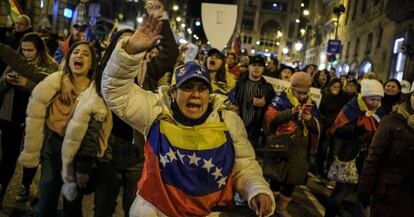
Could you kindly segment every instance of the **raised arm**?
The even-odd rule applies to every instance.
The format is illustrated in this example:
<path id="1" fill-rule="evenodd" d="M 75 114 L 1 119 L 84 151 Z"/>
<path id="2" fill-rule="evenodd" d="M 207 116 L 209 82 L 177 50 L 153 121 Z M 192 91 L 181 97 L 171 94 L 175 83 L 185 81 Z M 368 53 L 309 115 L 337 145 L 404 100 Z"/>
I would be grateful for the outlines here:
<path id="1" fill-rule="evenodd" d="M 160 53 L 149 62 L 147 67 L 148 71 L 150 77 L 156 81 L 158 81 L 165 73 L 173 71 L 174 64 L 175 64 L 179 54 L 178 46 L 176 42 L 168 20 L 168 17 L 165 11 L 162 14 L 162 21 L 161 36 L 164 38 L 160 42 L 159 46 L 161 47 Z M 162 3 L 159 3 L 160 7 L 163 9 Z M 151 10 L 148 11 L 151 13 Z"/>
<path id="2" fill-rule="evenodd" d="M 160 33 L 162 23 L 150 15 L 149 17 L 135 32 L 130 38 L 123 38 L 117 45 L 103 73 L 102 82 L 102 94 L 108 106 L 122 119 L 131 126 L 145 135 L 152 123 L 161 111 L 161 106 L 159 98 L 151 92 L 147 92 L 134 83 L 134 79 L 136 75 L 136 69 L 143 58 L 146 50 L 161 38 Z"/>
<path id="3" fill-rule="evenodd" d="M 54 72 L 54 69 L 49 69 L 44 67 L 40 67 L 35 64 L 31 63 L 25 59 L 9 46 L 4 44 L 0 43 L 0 60 L 1 60 L 12 68 L 21 75 L 29 79 L 33 82 L 37 84 L 39 82 L 49 75 L 50 73 Z"/>

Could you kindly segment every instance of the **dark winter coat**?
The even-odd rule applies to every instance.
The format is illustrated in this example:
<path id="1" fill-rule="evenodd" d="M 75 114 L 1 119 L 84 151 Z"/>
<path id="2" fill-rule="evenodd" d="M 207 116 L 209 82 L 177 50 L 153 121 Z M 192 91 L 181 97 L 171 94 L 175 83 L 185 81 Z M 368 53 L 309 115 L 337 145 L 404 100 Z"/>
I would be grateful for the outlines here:
<path id="1" fill-rule="evenodd" d="M 338 95 L 333 95 L 332 93 L 326 92 L 323 94 L 319 108 L 322 125 L 324 129 L 329 129 L 332 124 L 335 120 L 338 114 L 341 110 L 344 105 L 348 102 L 350 98 L 347 96 L 341 91 Z"/>
<path id="2" fill-rule="evenodd" d="M 249 126 L 246 126 L 250 139 L 251 133 L 258 133 L 263 126 L 264 114 L 271 100 L 275 96 L 275 92 L 272 85 L 270 84 L 262 77 L 259 82 L 260 82 L 260 86 L 256 94 L 264 97 L 266 104 L 264 107 L 260 108 L 252 106 L 256 113 L 252 122 Z M 245 97 L 246 88 L 246 84 L 249 79 L 247 75 L 242 75 L 239 79 L 236 84 L 235 91 L 236 100 L 236 104 L 239 105 L 240 110 L 239 111 L 241 117 L 244 112 L 252 112 L 251 110 L 245 111 L 243 107 L 243 101 Z M 253 98 L 252 101 L 253 103 Z"/>
<path id="3" fill-rule="evenodd" d="M 11 110 L 11 114 L 3 115 L 1 117 L 10 116 L 4 119 L 8 120 L 20 125 L 24 123 L 26 115 L 26 109 L 29 97 L 31 92 L 38 82 L 39 82 L 52 72 L 56 71 L 58 67 L 57 63 L 48 67 L 41 67 L 29 62 L 9 46 L 0 43 L 0 59 L 9 66 L 3 73 L 0 79 L 0 107 L 7 106 L 8 108 L 1 109 L 3 113 Z M 14 71 L 20 74 L 20 75 L 29 79 L 28 84 L 24 87 L 18 87 L 13 85 L 9 85 L 6 81 L 6 76 L 10 71 Z"/>
<path id="4" fill-rule="evenodd" d="M 292 106 L 288 102 L 285 92 L 283 92 L 273 99 L 266 112 L 265 119 L 265 123 L 268 127 L 270 132 L 274 133 L 278 131 L 287 132 L 291 129 L 295 130 L 288 135 L 293 135 L 292 143 L 287 154 L 287 157 L 280 162 L 271 165 L 269 170 L 271 178 L 277 181 L 286 182 L 287 184 L 302 185 L 306 184 L 307 179 L 307 175 L 309 171 L 309 155 L 311 151 L 316 148 L 317 142 L 319 135 L 319 127 L 318 116 L 316 106 L 313 107 L 312 112 L 313 117 L 309 122 L 305 122 L 308 131 L 308 135 L 304 135 L 304 125 L 302 121 L 298 121 L 298 114 L 292 114 Z M 284 103 L 287 106 L 283 106 Z"/>
<path id="5" fill-rule="evenodd" d="M 414 217 L 414 211 L 414 142 L 414 132 L 412 128 L 407 125 L 407 121 L 401 114 L 393 113 L 383 118 L 383 119 L 373 138 L 370 148 L 368 156 L 365 161 L 359 183 L 359 191 L 372 195 L 373 199 L 371 209 L 371 217 Z"/>

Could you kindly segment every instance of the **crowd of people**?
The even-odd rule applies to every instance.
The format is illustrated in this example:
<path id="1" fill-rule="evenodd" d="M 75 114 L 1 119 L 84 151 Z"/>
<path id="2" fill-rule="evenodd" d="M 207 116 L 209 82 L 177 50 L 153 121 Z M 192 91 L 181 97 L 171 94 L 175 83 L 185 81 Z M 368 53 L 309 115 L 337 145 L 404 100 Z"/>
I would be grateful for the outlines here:
<path id="1" fill-rule="evenodd" d="M 185 56 L 190 46 L 178 46 L 162 3 L 155 0 L 147 9 L 147 19 L 136 29 L 115 30 L 106 44 L 92 36 L 90 24 L 76 23 L 71 35 L 59 45 L 51 42 L 47 36 L 33 31 L 30 18 L 24 14 L 20 16 L 13 30 L 0 42 L 0 122 L 1 136 L 0 159 L 0 209 L 18 160 L 23 168 L 21 187 L 16 197 L 17 202 L 27 201 L 30 196 L 32 183 L 36 173 L 40 173 L 38 201 L 35 216 L 56 216 L 60 196 L 63 195 L 63 216 L 82 216 L 83 195 L 94 193 L 94 216 L 112 216 L 117 205 L 117 198 L 122 188 L 122 205 L 125 216 L 207 216 L 214 212 L 228 211 L 242 205 L 250 207 L 260 216 L 290 217 L 288 207 L 296 186 L 306 185 L 310 173 L 314 174 L 324 186 L 333 190 L 326 205 L 325 217 L 336 216 L 345 197 L 354 191 L 358 194 L 353 216 L 413 217 L 414 213 L 414 145 L 410 143 L 414 137 L 414 92 L 410 90 L 410 82 L 391 79 L 383 82 L 376 77 L 375 73 L 338 75 L 335 70 L 320 70 L 312 63 L 301 69 L 280 63 L 276 57 L 266 58 L 260 55 L 248 56 L 202 46 L 196 47 L 197 55 L 192 60 Z M 277 92 L 267 80 L 269 76 L 291 84 L 288 88 Z M 311 99 L 310 88 L 319 88 L 322 97 L 319 103 Z"/>

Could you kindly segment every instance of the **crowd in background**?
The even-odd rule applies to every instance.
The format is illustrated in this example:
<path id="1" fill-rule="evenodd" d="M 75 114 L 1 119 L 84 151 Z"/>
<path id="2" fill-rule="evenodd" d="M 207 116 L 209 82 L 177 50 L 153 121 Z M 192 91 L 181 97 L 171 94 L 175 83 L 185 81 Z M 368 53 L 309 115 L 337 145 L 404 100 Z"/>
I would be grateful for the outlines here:
<path id="1" fill-rule="evenodd" d="M 114 31 L 110 38 L 101 40 L 94 36 L 93 28 L 84 22 L 75 24 L 71 33 L 63 42 L 59 42 L 56 35 L 34 32 L 29 16 L 21 15 L 15 23 L 14 29 L 1 37 L 0 50 L 0 121 L 1 137 L 0 160 L 0 207 L 15 169 L 23 169 L 21 187 L 16 197 L 17 202 L 28 201 L 32 187 L 39 187 L 38 216 L 55 216 L 61 191 L 64 195 L 63 210 L 65 216 L 82 216 L 82 200 L 84 194 L 94 193 L 94 216 L 112 216 L 116 206 L 116 198 L 122 188 L 124 215 L 128 216 L 138 191 L 146 192 L 137 186 L 143 168 L 145 144 L 151 134 L 148 126 L 131 122 L 144 113 L 124 114 L 118 100 L 111 101 L 104 97 L 113 89 L 108 89 L 109 81 L 105 76 L 118 64 L 120 69 L 130 72 L 131 80 L 121 85 L 134 84 L 141 89 L 159 94 L 164 86 L 174 86 L 193 93 L 207 91 L 212 95 L 225 96 L 221 105 L 225 110 L 237 115 L 246 130 L 246 136 L 253 149 L 249 149 L 259 162 L 276 203 L 275 216 L 290 216 L 287 210 L 296 186 L 306 184 L 310 172 L 319 179 L 321 184 L 332 190 L 327 204 L 325 216 L 336 216 L 345 197 L 355 190 L 358 196 L 353 216 L 395 216 L 412 217 L 414 213 L 414 176 L 414 146 L 411 142 L 414 138 L 414 95 L 409 82 L 392 79 L 385 81 L 378 80 L 374 71 L 362 75 L 351 71 L 345 75 L 338 75 L 334 69 L 319 69 L 315 64 L 308 64 L 302 68 L 294 67 L 280 63 L 276 57 L 266 58 L 260 55 L 249 56 L 229 51 L 224 52 L 204 45 L 195 48 L 197 52 L 195 58 L 188 58 L 186 53 L 190 48 L 190 44 L 178 46 L 168 20 L 168 15 L 161 10 L 148 11 L 159 16 L 159 42 L 148 47 L 138 62 L 123 61 L 118 46 L 128 37 L 136 37 L 137 31 L 130 29 Z M 209 75 L 202 75 L 209 86 L 205 87 L 199 84 L 193 87 L 179 82 L 180 73 L 186 73 L 188 64 L 195 64 L 200 73 L 205 69 Z M 276 92 L 265 76 L 290 82 L 290 87 L 280 92 Z M 320 89 L 322 97 L 318 106 L 309 95 L 311 87 Z M 180 106 L 171 101 L 172 119 L 181 120 Z M 31 185 L 40 164 L 40 186 Z M 191 126 L 204 123 L 207 117 L 201 122 L 184 122 Z M 236 145 L 238 139 L 232 131 L 229 135 Z M 150 185 L 144 181 L 139 186 L 144 187 Z M 191 109 L 197 109 L 199 105 L 191 105 Z M 18 158 L 22 168 L 16 166 Z"/>

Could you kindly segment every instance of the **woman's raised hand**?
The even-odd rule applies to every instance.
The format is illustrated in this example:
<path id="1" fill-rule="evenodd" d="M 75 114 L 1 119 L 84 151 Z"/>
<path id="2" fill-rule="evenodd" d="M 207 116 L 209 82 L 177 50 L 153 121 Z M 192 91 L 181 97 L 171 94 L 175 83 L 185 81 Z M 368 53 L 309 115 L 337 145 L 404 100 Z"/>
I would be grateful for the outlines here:
<path id="1" fill-rule="evenodd" d="M 148 18 L 144 20 L 144 21 L 141 26 L 139 26 L 129 40 L 125 48 L 125 50 L 128 54 L 133 55 L 145 51 L 153 46 L 156 42 L 162 38 L 160 34 L 162 26 L 162 22 L 157 19 L 154 15 L 150 14 Z"/>
<path id="2" fill-rule="evenodd" d="M 164 11 L 164 5 L 158 0 L 147 0 L 146 5 L 147 14 L 149 15 L 153 15 L 157 20 L 160 20 L 162 18 L 162 14 Z"/>

